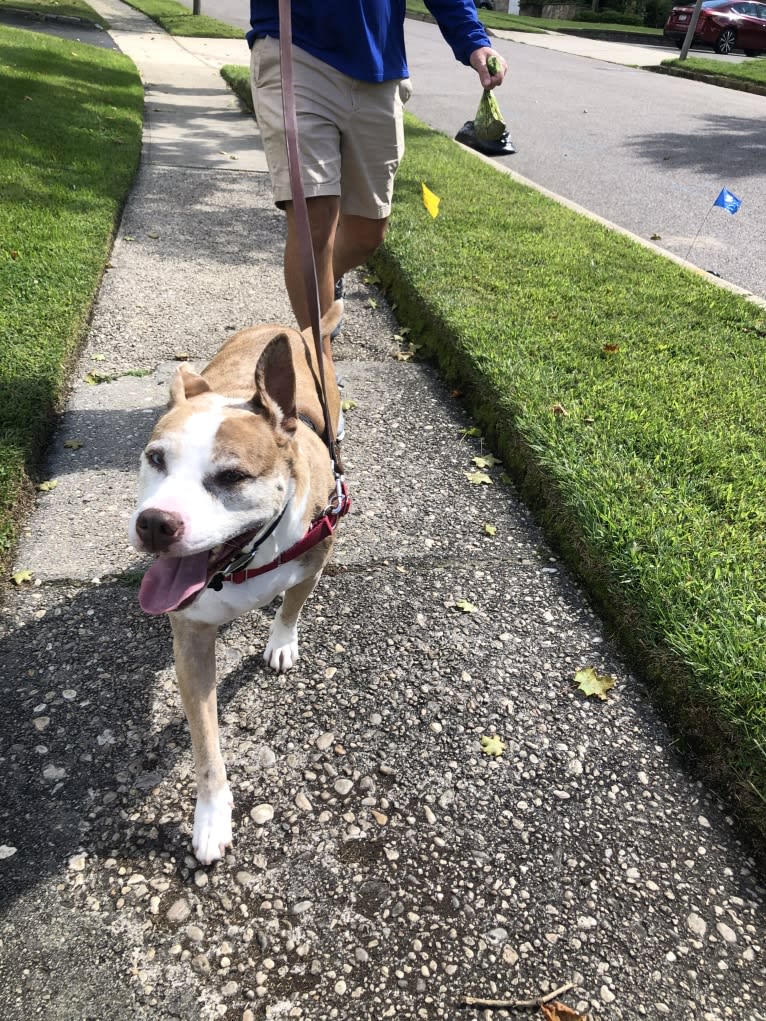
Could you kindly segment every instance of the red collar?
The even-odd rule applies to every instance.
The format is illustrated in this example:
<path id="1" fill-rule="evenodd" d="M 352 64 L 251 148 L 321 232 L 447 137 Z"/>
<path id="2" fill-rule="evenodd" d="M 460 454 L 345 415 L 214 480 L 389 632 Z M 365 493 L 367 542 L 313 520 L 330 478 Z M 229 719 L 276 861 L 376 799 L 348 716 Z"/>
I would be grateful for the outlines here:
<path id="1" fill-rule="evenodd" d="M 237 584 L 241 584 L 253 578 L 271 571 L 286 563 L 296 559 L 322 541 L 332 535 L 337 523 L 350 509 L 351 501 L 345 479 L 338 479 L 336 491 L 330 502 L 320 516 L 313 520 L 304 536 L 295 544 L 265 566 L 236 571 L 222 577 L 222 581 Z"/>

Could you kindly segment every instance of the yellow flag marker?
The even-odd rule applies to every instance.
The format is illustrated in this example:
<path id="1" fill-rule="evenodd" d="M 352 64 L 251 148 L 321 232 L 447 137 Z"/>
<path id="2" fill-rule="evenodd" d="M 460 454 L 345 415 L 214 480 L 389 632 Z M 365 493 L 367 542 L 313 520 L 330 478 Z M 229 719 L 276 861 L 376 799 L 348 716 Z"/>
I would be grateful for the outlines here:
<path id="1" fill-rule="evenodd" d="M 429 189 L 424 182 L 421 181 L 423 201 L 425 207 L 432 217 L 434 218 L 438 215 L 439 211 L 440 198 Z"/>

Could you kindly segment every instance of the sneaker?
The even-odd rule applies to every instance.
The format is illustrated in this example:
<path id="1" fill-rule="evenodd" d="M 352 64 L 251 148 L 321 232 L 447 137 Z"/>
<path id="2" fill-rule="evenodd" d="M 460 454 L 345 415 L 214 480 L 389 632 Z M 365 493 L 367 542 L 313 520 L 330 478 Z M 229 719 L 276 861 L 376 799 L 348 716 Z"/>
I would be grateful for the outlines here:
<path id="1" fill-rule="evenodd" d="M 342 300 L 345 294 L 344 280 L 341 276 L 335 283 L 334 290 L 334 300 Z M 340 320 L 330 335 L 331 341 L 334 341 L 342 331 L 343 323 L 343 316 L 341 316 Z"/>
<path id="2" fill-rule="evenodd" d="M 338 387 L 341 400 L 341 407 L 339 411 L 336 433 L 336 439 L 339 443 L 344 439 L 345 433 L 345 415 L 342 408 L 342 404 L 344 397 L 345 381 L 338 377 L 336 377 Z"/>

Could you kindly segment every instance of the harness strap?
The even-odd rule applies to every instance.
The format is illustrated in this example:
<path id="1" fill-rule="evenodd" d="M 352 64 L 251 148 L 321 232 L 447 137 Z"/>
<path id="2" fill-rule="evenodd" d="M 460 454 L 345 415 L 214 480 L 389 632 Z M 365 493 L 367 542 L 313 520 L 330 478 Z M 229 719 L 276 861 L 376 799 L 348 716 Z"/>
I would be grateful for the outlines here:
<path id="1" fill-rule="evenodd" d="M 332 535 L 338 522 L 348 511 L 351 503 L 345 481 L 341 481 L 337 509 L 331 505 L 317 518 L 312 522 L 308 530 L 300 540 L 269 563 L 261 567 L 237 571 L 225 577 L 225 581 L 235 584 L 241 584 L 261 575 L 269 572 L 299 557 L 313 547 Z"/>

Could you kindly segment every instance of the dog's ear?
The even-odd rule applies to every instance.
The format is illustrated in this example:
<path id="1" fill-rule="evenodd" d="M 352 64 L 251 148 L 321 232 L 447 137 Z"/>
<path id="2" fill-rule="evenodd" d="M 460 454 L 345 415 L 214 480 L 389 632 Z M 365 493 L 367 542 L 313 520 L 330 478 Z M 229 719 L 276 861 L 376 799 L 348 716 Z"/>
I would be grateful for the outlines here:
<path id="1" fill-rule="evenodd" d="M 210 386 L 202 376 L 191 369 L 185 362 L 178 367 L 170 385 L 170 406 L 182 403 L 190 398 L 211 390 Z"/>
<path id="2" fill-rule="evenodd" d="M 269 415 L 273 425 L 279 425 L 283 431 L 292 434 L 297 428 L 296 391 L 296 380 L 289 338 L 282 332 L 272 339 L 260 355 L 255 372 L 255 381 L 256 391 L 252 401 L 255 406 L 264 408 Z"/>

